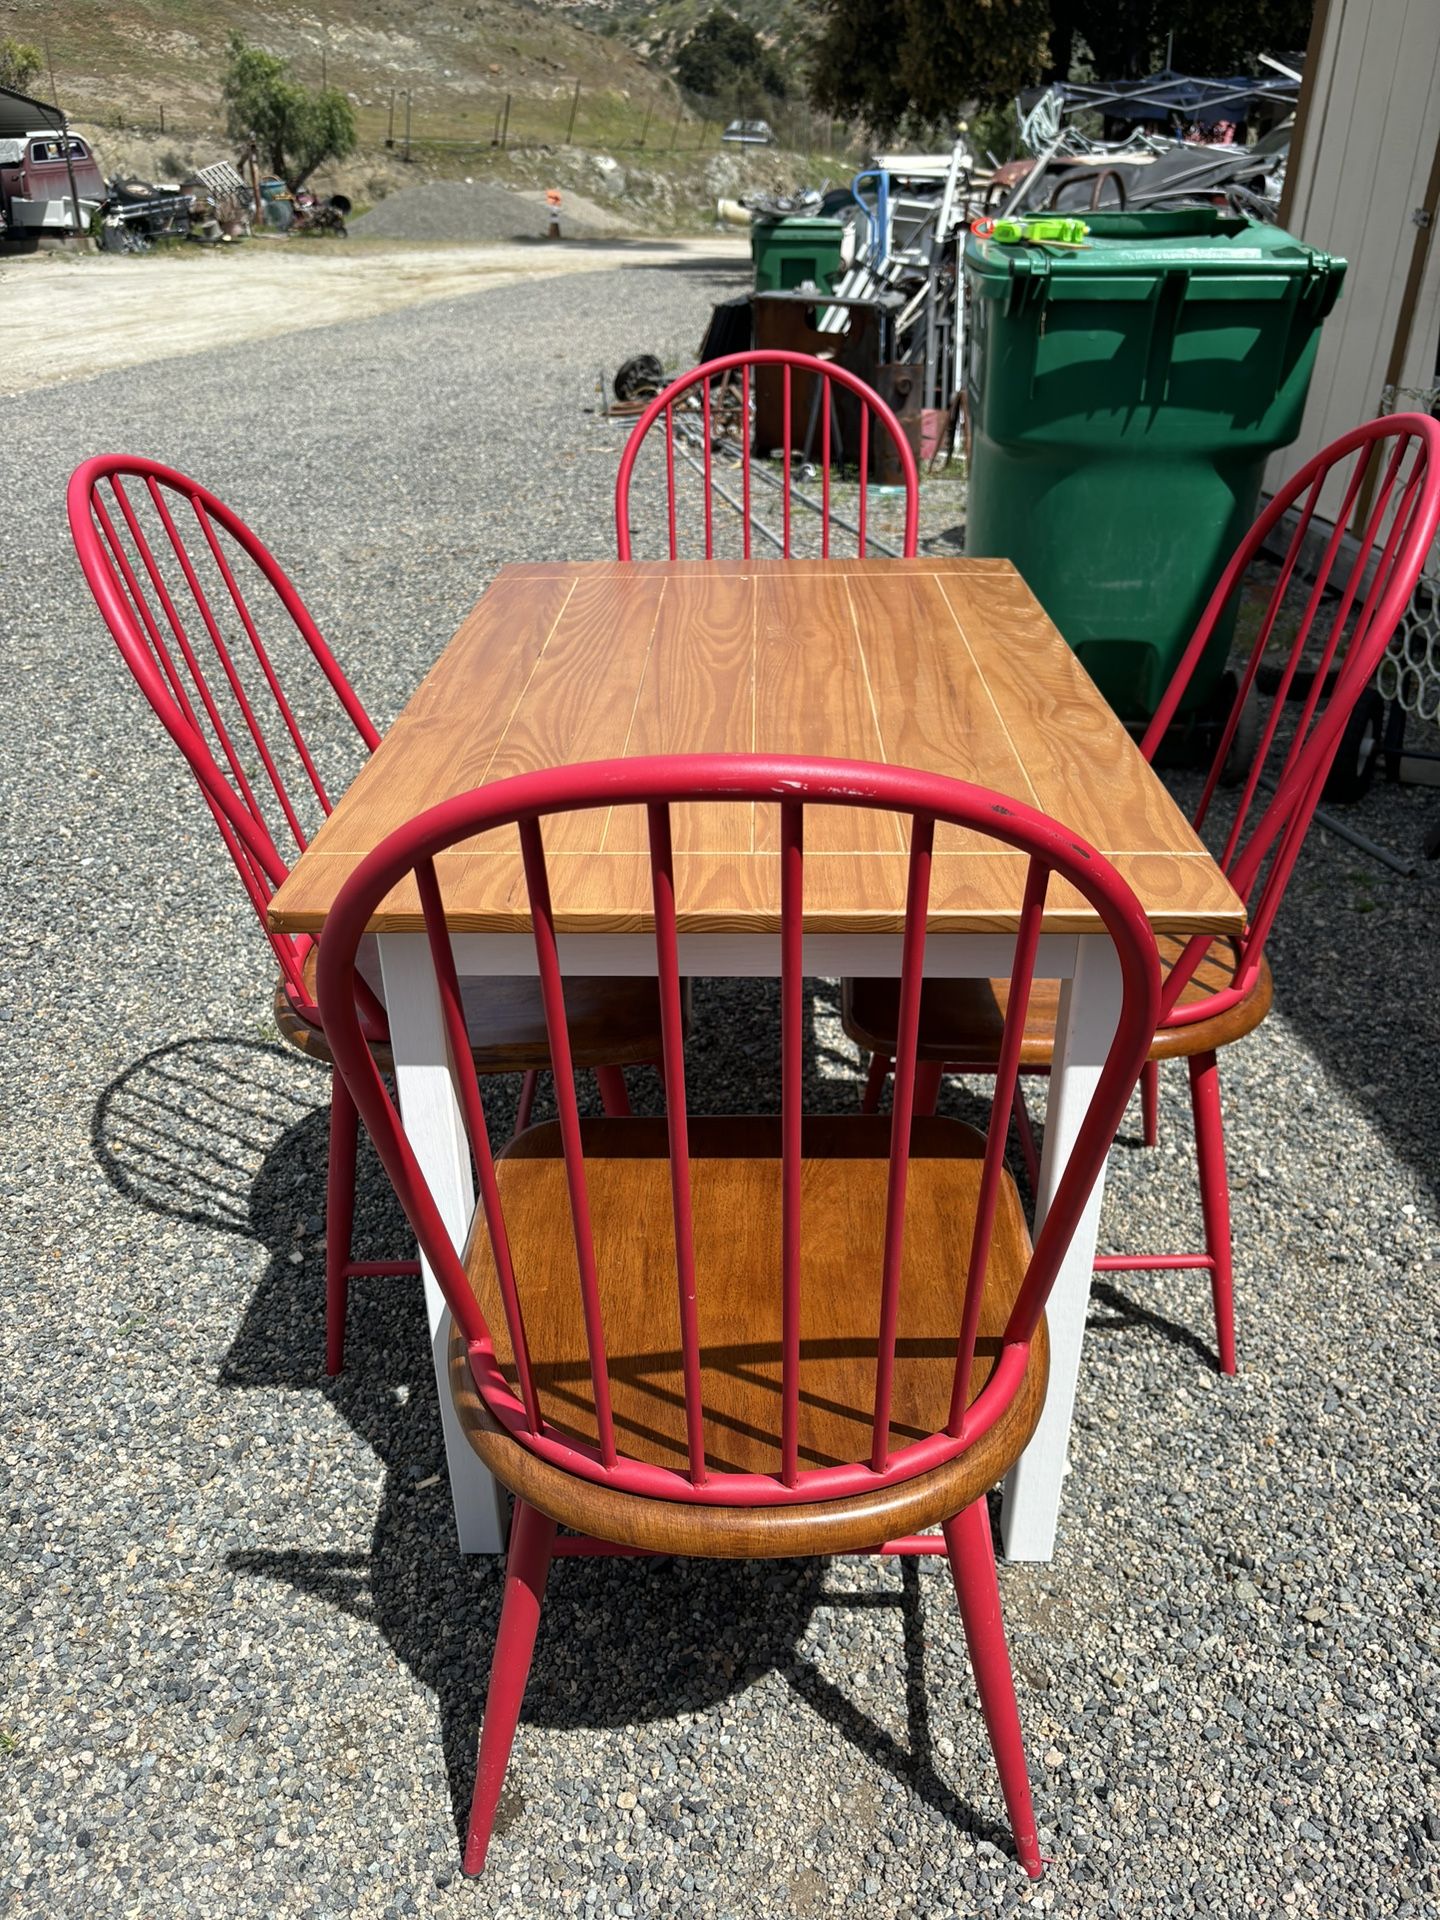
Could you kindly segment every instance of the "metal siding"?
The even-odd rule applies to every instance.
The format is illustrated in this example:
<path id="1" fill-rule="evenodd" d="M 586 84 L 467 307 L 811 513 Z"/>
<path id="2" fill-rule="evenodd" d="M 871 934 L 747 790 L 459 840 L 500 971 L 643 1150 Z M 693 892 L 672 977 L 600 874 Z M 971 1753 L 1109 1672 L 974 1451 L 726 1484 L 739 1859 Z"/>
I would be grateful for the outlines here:
<path id="1" fill-rule="evenodd" d="M 1292 230 L 1309 245 L 1341 255 L 1350 263 L 1344 293 L 1323 331 L 1300 437 L 1271 462 L 1268 483 L 1275 486 L 1333 438 L 1379 411 L 1387 365 L 1402 317 L 1403 294 L 1417 232 L 1410 216 L 1423 199 L 1440 134 L 1440 0 L 1331 0 L 1319 56 L 1322 67 L 1314 89 L 1290 212 Z M 1410 370 L 1434 365 L 1438 245 L 1432 243 L 1421 304 L 1412 327 L 1404 384 L 1430 384 Z"/>

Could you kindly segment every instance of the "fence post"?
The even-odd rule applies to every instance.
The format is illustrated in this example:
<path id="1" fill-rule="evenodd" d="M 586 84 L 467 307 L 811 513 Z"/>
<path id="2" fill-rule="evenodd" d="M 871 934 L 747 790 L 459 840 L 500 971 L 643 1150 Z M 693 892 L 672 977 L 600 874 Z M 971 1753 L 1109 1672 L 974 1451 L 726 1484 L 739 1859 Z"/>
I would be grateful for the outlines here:
<path id="1" fill-rule="evenodd" d="M 511 110 L 512 96 L 507 91 L 505 98 L 500 136 L 500 145 L 503 151 L 506 147 L 508 139 L 508 124 Z"/>
<path id="2" fill-rule="evenodd" d="M 386 141 L 386 149 L 393 149 L 394 143 L 394 132 L 396 90 L 393 86 L 390 94 L 388 127 Z"/>
<path id="3" fill-rule="evenodd" d="M 672 133 L 671 150 L 674 151 L 678 142 L 678 134 L 684 109 L 682 103 L 678 110 L 676 119 Z"/>
<path id="4" fill-rule="evenodd" d="M 403 158 L 408 163 L 411 158 L 411 127 L 412 105 L 412 92 L 407 87 L 406 94 L 404 148 Z"/>
<path id="5" fill-rule="evenodd" d="M 565 144 L 568 145 L 572 144 L 581 90 L 581 82 L 577 79 L 572 100 Z"/>
<path id="6" fill-rule="evenodd" d="M 258 170 L 258 156 L 256 135 L 252 132 L 249 138 L 247 154 L 253 203 L 255 227 L 264 229 L 265 219 Z"/>
<path id="7" fill-rule="evenodd" d="M 639 148 L 643 149 L 646 144 L 646 138 L 653 110 L 653 98 L 647 105 L 645 117 L 638 143 Z"/>
<path id="8" fill-rule="evenodd" d="M 709 123 L 708 119 L 704 119 L 701 123 L 699 136 L 696 145 L 698 150 L 703 146 L 705 134 L 708 128 Z"/>

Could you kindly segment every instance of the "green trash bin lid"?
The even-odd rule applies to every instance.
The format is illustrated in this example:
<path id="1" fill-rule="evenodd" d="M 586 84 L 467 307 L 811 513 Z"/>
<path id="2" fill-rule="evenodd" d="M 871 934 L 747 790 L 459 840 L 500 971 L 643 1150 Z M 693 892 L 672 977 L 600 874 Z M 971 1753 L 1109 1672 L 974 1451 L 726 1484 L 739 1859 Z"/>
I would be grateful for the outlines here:
<path id="1" fill-rule="evenodd" d="M 783 229 L 784 237 L 799 239 L 807 237 L 838 240 L 843 232 L 843 223 L 837 219 L 819 216 L 763 215 L 753 221 L 753 227 L 768 231 Z"/>
<path id="2" fill-rule="evenodd" d="M 1230 281 L 1235 299 L 1265 299 L 1261 283 L 1268 282 L 1277 300 L 1292 296 L 1291 280 L 1303 278 L 1314 298 L 1316 319 L 1330 312 L 1345 274 L 1345 261 L 1305 245 L 1281 228 L 1214 208 L 1183 208 L 1171 210 L 1105 211 L 1082 215 L 1089 231 L 1086 243 L 1078 248 L 1025 244 L 1003 244 L 969 235 L 964 259 L 974 295 L 1005 300 L 1009 306 L 1047 300 L 1111 301 L 1151 298 L 1157 278 L 1181 277 L 1205 283 L 1209 298 L 1226 298 Z"/>

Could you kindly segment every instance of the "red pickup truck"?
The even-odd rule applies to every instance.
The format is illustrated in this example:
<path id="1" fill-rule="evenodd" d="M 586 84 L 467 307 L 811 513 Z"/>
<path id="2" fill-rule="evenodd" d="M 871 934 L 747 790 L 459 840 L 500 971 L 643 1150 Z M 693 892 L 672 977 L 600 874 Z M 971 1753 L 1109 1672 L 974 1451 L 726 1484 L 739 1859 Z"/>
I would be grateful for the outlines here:
<path id="1" fill-rule="evenodd" d="M 107 193 L 99 164 L 87 142 L 77 135 L 41 125 L 34 130 L 17 130 L 14 109 L 18 96 L 12 94 L 4 104 L 12 110 L 0 126 L 0 238 L 12 241 L 38 237 L 41 232 L 62 233 L 86 226 Z M 72 179 L 78 209 L 71 209 Z"/>

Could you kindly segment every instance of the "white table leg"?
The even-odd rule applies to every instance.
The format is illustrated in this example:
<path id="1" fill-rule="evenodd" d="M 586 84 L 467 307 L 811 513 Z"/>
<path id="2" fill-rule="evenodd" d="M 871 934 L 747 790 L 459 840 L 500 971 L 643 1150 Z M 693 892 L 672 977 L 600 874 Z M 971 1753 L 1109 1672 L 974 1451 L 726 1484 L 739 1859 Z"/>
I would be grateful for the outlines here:
<path id="1" fill-rule="evenodd" d="M 1053 1553 L 1089 1297 L 1104 1184 L 1103 1166 L 1053 1286 L 1047 1312 L 1050 1345 L 1049 1387 L 1039 1427 L 1005 1483 L 1002 1522 L 1003 1549 L 1009 1559 L 1048 1561 Z M 1043 1220 L 1087 1109 L 1118 1020 L 1122 985 L 1113 945 L 1105 935 L 1079 938 L 1074 977 L 1062 982 L 1036 1206 L 1036 1230 Z"/>
<path id="2" fill-rule="evenodd" d="M 402 1119 L 405 1131 L 456 1246 L 462 1243 L 474 1204 L 474 1188 L 466 1138 L 448 1067 L 439 1002 L 426 942 L 422 934 L 381 934 L 378 942 Z M 422 1260 L 422 1271 L 458 1544 L 462 1553 L 498 1553 L 503 1551 L 507 1513 L 504 1494 L 468 1443 L 453 1409 L 447 1372 L 451 1316 L 428 1264 Z"/>

